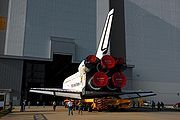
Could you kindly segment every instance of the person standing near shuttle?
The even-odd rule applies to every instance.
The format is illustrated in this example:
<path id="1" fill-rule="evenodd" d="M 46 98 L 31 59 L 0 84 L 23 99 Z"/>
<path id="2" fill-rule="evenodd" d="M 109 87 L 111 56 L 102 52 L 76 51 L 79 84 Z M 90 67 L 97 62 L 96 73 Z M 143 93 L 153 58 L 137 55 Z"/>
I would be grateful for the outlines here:
<path id="1" fill-rule="evenodd" d="M 57 107 L 56 102 L 57 101 L 53 101 L 53 109 L 55 112 L 56 109 L 56 105 Z"/>
<path id="2" fill-rule="evenodd" d="M 73 115 L 73 104 L 71 100 L 69 100 L 67 104 L 68 108 L 68 115 L 71 115 L 69 114 Z"/>
<path id="3" fill-rule="evenodd" d="M 78 114 L 80 114 L 82 115 L 83 108 L 83 104 L 81 100 L 79 100 L 78 105 L 78 111 L 79 109 Z"/>

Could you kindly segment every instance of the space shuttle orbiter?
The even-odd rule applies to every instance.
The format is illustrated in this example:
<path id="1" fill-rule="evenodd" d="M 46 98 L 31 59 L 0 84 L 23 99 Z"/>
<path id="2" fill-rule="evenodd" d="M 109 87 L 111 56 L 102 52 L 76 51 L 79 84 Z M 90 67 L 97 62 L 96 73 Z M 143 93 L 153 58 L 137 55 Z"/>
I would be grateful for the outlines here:
<path id="1" fill-rule="evenodd" d="M 109 39 L 112 23 L 114 11 L 114 9 L 112 9 L 108 14 L 105 23 L 101 38 L 100 37 L 100 42 L 97 50 L 96 55 L 90 55 L 83 60 L 80 64 L 78 68 L 78 72 L 66 78 L 63 83 L 63 87 L 62 89 L 58 88 L 31 88 L 30 91 L 31 92 L 46 94 L 52 95 L 79 99 L 86 98 L 95 98 L 100 97 L 111 96 L 125 98 L 134 98 L 150 96 L 157 95 L 151 91 L 146 92 L 142 91 L 123 91 L 122 88 L 125 84 L 126 82 L 126 78 L 124 74 L 123 75 L 123 70 L 126 66 L 125 62 L 121 59 L 117 58 L 115 58 L 107 54 L 108 52 Z"/>

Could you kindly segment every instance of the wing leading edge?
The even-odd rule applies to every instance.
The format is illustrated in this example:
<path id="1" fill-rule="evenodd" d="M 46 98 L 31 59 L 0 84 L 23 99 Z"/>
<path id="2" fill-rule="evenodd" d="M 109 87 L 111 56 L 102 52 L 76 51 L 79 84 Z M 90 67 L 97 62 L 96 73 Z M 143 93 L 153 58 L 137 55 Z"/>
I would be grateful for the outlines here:
<path id="1" fill-rule="evenodd" d="M 81 99 L 81 92 L 77 91 L 63 89 L 55 88 L 31 88 L 30 91 L 31 92 L 43 94 L 45 94 L 57 96 L 67 97 L 70 98 Z"/>
<path id="2" fill-rule="evenodd" d="M 129 99 L 140 98 L 144 97 L 155 96 L 156 94 L 154 92 L 150 91 L 124 91 L 120 93 L 119 97 L 123 99 Z"/>

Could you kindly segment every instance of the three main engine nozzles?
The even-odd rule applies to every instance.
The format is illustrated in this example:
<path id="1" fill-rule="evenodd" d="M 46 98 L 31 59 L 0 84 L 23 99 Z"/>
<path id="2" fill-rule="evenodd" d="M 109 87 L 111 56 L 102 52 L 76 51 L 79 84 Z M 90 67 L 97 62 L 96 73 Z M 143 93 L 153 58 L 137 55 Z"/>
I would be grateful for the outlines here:
<path id="1" fill-rule="evenodd" d="M 90 83 L 95 87 L 99 88 L 100 87 L 105 87 L 111 84 L 116 88 L 120 88 L 124 87 L 126 82 L 126 78 L 124 74 L 122 72 L 117 66 L 124 64 L 122 63 L 124 62 L 120 59 L 116 59 L 113 57 L 109 55 L 104 55 L 100 61 L 95 55 L 90 55 L 86 58 L 85 63 L 86 67 L 92 71 L 94 71 L 94 73 L 92 79 Z"/>

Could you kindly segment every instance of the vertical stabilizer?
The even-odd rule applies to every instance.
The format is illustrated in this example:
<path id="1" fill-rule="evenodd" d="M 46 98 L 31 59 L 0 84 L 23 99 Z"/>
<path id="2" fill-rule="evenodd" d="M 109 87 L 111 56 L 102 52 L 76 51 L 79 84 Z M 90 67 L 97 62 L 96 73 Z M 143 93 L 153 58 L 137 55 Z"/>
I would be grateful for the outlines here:
<path id="1" fill-rule="evenodd" d="M 97 56 L 100 60 L 103 56 L 103 55 L 107 53 L 108 49 L 109 41 L 109 37 L 112 23 L 114 10 L 113 8 L 108 14 L 107 18 L 106 19 L 104 27 L 100 40 L 98 48 L 96 55 L 96 58 Z"/>

